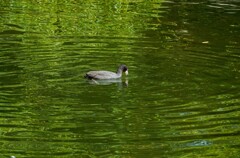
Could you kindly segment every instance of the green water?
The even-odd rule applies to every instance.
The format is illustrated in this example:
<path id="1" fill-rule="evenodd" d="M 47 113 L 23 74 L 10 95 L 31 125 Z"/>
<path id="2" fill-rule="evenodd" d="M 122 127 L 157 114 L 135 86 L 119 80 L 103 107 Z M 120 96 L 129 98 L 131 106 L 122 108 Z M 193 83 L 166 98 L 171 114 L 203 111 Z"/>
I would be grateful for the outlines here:
<path id="1" fill-rule="evenodd" d="M 162 0 L 146 1 L 63 1 L 12 1 L 2 0 L 0 4 L 0 130 L 0 157 L 35 158 L 155 158 L 163 157 L 167 158 L 180 157 L 185 158 L 202 157 L 234 158 L 239 157 L 240 153 L 240 5 L 240 0 L 226 1 L 218 1 L 208 0 L 196 2 L 179 0 L 166 1 Z M 82 78 L 86 72 L 92 70 L 105 70 L 116 71 L 118 65 L 124 63 L 129 67 L 129 76 L 123 76 L 122 81 L 96 84 Z"/>

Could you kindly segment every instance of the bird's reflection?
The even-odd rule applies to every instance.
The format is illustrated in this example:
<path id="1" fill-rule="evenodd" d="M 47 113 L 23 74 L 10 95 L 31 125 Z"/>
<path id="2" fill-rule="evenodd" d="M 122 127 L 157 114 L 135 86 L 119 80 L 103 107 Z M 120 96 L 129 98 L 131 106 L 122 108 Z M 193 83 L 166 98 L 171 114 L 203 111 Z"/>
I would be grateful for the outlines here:
<path id="1" fill-rule="evenodd" d="M 97 80 L 91 79 L 93 80 L 88 80 L 89 84 L 98 85 L 105 85 L 118 84 L 119 86 L 123 86 L 127 87 L 128 85 L 128 79 L 123 79 L 119 78 L 121 79 L 111 79 L 101 80 Z"/>

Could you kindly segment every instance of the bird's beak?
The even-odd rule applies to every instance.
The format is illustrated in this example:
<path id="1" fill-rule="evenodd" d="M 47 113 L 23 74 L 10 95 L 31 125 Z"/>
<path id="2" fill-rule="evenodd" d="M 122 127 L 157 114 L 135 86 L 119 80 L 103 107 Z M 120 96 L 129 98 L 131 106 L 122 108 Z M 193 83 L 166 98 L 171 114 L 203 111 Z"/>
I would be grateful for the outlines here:
<path id="1" fill-rule="evenodd" d="M 129 70 L 125 71 L 125 74 L 128 75 L 128 71 Z"/>

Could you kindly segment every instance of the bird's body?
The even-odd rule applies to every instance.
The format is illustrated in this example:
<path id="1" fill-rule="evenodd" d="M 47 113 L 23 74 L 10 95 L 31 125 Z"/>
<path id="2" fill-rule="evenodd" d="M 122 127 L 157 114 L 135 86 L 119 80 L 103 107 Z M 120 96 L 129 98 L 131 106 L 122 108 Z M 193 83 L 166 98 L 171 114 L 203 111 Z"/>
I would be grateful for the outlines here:
<path id="1" fill-rule="evenodd" d="M 121 77 L 122 76 L 121 74 L 117 74 L 113 72 L 108 71 L 104 71 L 102 70 L 100 71 L 90 71 L 87 73 L 85 77 L 89 79 L 116 79 Z"/>
<path id="2" fill-rule="evenodd" d="M 122 77 L 122 72 L 125 72 L 127 76 L 128 72 L 128 68 L 124 65 L 121 65 L 118 69 L 116 73 L 114 72 L 102 70 L 98 71 L 90 71 L 86 73 L 85 78 L 90 79 L 96 79 L 100 80 L 107 79 L 117 79 Z"/>

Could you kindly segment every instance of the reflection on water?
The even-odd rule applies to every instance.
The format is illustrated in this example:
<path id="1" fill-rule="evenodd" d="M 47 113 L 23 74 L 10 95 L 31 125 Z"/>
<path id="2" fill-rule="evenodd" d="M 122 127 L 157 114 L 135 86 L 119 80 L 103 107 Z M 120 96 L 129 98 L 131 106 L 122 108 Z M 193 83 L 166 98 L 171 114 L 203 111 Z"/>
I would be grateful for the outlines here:
<path id="1" fill-rule="evenodd" d="M 128 85 L 128 80 L 126 79 L 122 81 L 122 79 L 115 79 L 101 80 L 97 80 L 91 79 L 93 80 L 88 80 L 89 83 L 95 85 L 110 85 L 115 83 L 119 85 L 117 86 L 123 86 L 127 87 Z"/>
<path id="2" fill-rule="evenodd" d="M 239 149 L 240 129 L 239 113 L 240 97 L 240 70 L 239 53 L 240 25 L 239 21 L 240 5 L 239 1 L 208 1 L 202 2 L 168 1 L 156 0 L 158 1 L 126 2 L 84 2 L 80 3 L 60 1 L 50 3 L 21 1 L 23 2 L 7 1 L 1 2 L 0 37 L 0 142 L 0 157 L 67 157 L 205 157 L 238 157 L 240 153 Z M 121 63 L 126 63 L 131 72 L 128 77 L 117 80 L 87 80 L 83 78 L 85 72 L 93 68 L 107 70 L 116 67 Z"/>

